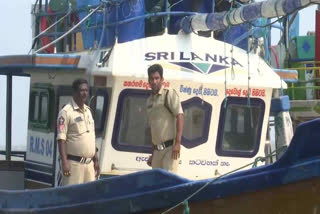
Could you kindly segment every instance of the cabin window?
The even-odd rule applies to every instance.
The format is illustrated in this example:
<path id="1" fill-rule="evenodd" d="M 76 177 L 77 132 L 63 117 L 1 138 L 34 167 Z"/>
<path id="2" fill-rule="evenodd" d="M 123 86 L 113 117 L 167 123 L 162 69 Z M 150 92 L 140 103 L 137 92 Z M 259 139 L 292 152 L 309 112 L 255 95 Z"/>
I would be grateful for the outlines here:
<path id="1" fill-rule="evenodd" d="M 104 97 L 102 96 L 97 96 L 97 99 L 95 109 L 95 118 L 94 116 L 95 122 L 95 128 L 100 129 L 102 125 L 102 115 L 104 104 Z"/>
<path id="2" fill-rule="evenodd" d="M 112 140 L 112 144 L 115 149 L 122 151 L 140 152 L 147 153 L 151 153 L 151 136 L 150 129 L 148 126 L 146 110 L 146 101 L 151 92 L 144 90 L 129 89 L 125 89 L 120 93 L 118 103 L 113 134 Z"/>
<path id="3" fill-rule="evenodd" d="M 216 146 L 217 154 L 221 156 L 252 157 L 258 152 L 265 108 L 265 104 L 263 100 L 256 98 L 250 98 L 250 104 L 248 104 L 248 98 L 228 97 L 227 102 L 225 99 L 221 106 L 221 110 L 219 124 L 217 142 Z"/>
<path id="4" fill-rule="evenodd" d="M 30 109 L 29 111 L 30 125 L 32 128 L 43 129 L 48 129 L 50 124 L 49 120 L 50 104 L 50 89 L 42 88 L 33 88 L 31 92 L 30 101 Z"/>
<path id="5" fill-rule="evenodd" d="M 32 105 L 30 109 L 30 119 L 33 121 L 37 121 L 39 117 L 39 94 L 35 92 L 33 92 L 32 94 L 31 92 L 31 97 L 30 104 Z"/>
<path id="6" fill-rule="evenodd" d="M 47 94 L 43 93 L 41 93 L 41 103 L 40 107 L 41 109 L 40 114 L 41 112 L 40 118 L 40 122 L 46 122 L 48 119 L 48 98 Z"/>
<path id="7" fill-rule="evenodd" d="M 184 111 L 184 126 L 182 140 L 182 144 L 187 148 L 192 148 L 207 142 L 208 138 L 212 108 L 210 104 L 202 100 L 198 97 L 194 97 L 181 103 Z"/>
<path id="8" fill-rule="evenodd" d="M 90 106 L 93 111 L 94 120 L 95 124 L 95 128 L 96 132 L 97 135 L 102 134 L 103 130 L 104 130 L 104 126 L 107 116 L 107 109 L 109 101 L 109 98 L 107 89 L 103 88 L 100 88 L 96 90 L 96 92 L 95 99 L 92 99 Z"/>
<path id="9" fill-rule="evenodd" d="M 61 109 L 72 100 L 72 96 L 59 96 L 59 104 L 58 111 L 59 113 Z"/>

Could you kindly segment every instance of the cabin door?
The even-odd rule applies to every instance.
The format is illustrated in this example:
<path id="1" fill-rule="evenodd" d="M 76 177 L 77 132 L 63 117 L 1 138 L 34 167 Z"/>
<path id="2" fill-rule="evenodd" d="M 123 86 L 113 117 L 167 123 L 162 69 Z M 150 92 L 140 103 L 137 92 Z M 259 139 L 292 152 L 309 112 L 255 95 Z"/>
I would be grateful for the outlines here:
<path id="1" fill-rule="evenodd" d="M 107 116 L 109 100 L 108 94 L 110 93 L 110 89 L 102 88 L 94 89 L 90 88 L 90 94 L 87 105 L 90 105 L 91 112 L 94 118 L 95 124 L 96 145 L 100 154 L 100 149 L 102 142 L 104 138 L 104 133 Z M 72 91 L 70 87 L 64 87 L 60 86 L 58 90 L 57 105 L 58 106 L 57 110 L 57 114 L 65 105 L 71 101 L 72 97 Z M 59 153 L 57 148 L 56 156 L 55 169 L 55 186 L 59 186 L 61 184 L 62 176 L 61 170 Z"/>

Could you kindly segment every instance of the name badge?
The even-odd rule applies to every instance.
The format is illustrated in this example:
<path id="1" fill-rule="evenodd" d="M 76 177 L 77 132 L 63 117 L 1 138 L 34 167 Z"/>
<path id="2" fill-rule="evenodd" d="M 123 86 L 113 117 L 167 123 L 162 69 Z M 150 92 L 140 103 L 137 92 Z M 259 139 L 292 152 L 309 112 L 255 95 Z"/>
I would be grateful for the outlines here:
<path id="1" fill-rule="evenodd" d="M 80 117 L 75 118 L 75 122 L 80 122 L 84 120 L 79 116 Z"/>

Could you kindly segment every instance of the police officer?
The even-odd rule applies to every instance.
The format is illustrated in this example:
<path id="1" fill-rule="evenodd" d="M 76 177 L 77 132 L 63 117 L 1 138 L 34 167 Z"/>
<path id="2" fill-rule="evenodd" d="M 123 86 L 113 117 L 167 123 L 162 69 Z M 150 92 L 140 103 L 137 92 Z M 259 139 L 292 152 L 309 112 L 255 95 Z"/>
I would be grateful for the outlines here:
<path id="1" fill-rule="evenodd" d="M 78 184 L 93 181 L 98 177 L 100 173 L 95 142 L 95 134 L 94 121 L 89 107 L 85 105 L 88 95 L 88 82 L 84 79 L 77 79 L 72 83 L 73 95 L 73 99 L 66 105 L 62 109 L 59 113 L 57 121 L 57 137 L 63 174 L 62 181 L 62 185 Z"/>
<path id="2" fill-rule="evenodd" d="M 148 122 L 150 126 L 153 146 L 153 154 L 149 157 L 148 164 L 152 166 L 152 168 L 162 168 L 171 172 L 176 173 L 180 156 L 181 139 L 183 130 L 183 112 L 180 100 L 176 91 L 170 88 L 168 89 L 164 89 L 163 82 L 164 81 L 163 74 L 163 67 L 159 64 L 154 64 L 148 68 L 148 79 L 152 92 L 150 96 L 147 100 L 147 110 Z"/>

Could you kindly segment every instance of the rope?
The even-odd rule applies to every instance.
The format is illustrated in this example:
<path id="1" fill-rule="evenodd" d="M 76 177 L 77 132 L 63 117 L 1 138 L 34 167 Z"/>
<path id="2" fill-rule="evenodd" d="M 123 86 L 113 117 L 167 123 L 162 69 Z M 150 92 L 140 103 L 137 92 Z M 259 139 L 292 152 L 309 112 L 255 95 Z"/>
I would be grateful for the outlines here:
<path id="1" fill-rule="evenodd" d="M 230 16 L 231 12 L 235 9 L 234 7 L 235 1 L 232 1 L 231 4 L 231 6 L 228 12 L 227 18 L 229 19 L 228 23 L 232 24 L 230 22 Z M 231 60 L 231 78 L 233 81 L 235 78 L 234 65 L 232 60 Z M 232 41 L 231 43 L 231 51 L 230 49 L 231 55 L 231 59 L 232 59 L 233 59 L 233 51 L 234 45 Z M 226 32 L 227 34 L 230 28 L 228 28 Z M 235 20 L 234 16 L 233 19 L 234 20 Z M 234 12 L 233 17 L 235 14 Z"/>
<path id="2" fill-rule="evenodd" d="M 177 204 L 165 211 L 160 214 L 165 214 L 176 208 L 181 205 L 183 205 L 185 206 L 184 213 L 182 214 L 188 214 L 190 211 L 189 204 L 188 206 L 188 201 L 194 196 L 204 189 L 209 185 L 215 182 L 225 176 L 233 173 L 240 170 L 245 168 L 251 165 L 258 165 L 256 164 L 260 161 L 264 161 L 268 158 L 275 156 L 277 153 L 286 148 L 288 148 L 285 146 L 281 146 L 283 147 L 278 148 L 268 155 L 267 155 L 264 157 L 259 157 L 255 159 L 256 160 L 252 162 L 236 169 L 212 179 L 213 180 L 209 181 L 181 202 Z"/>
<path id="3" fill-rule="evenodd" d="M 258 163 L 259 162 L 261 162 L 259 161 L 263 162 L 267 159 L 264 157 L 258 156 L 260 157 L 257 157 L 252 165 L 252 168 L 256 168 Z"/>
<path id="4" fill-rule="evenodd" d="M 230 8 L 227 13 L 226 18 L 226 20 L 228 24 L 228 26 L 233 26 L 233 25 L 230 20 L 230 15 L 231 13 L 235 8 L 230 7 Z"/>
<path id="5" fill-rule="evenodd" d="M 169 6 L 167 9 L 169 9 L 169 10 L 174 6 L 184 1 L 185 0 L 181 0 Z"/>
<path id="6" fill-rule="evenodd" d="M 250 48 L 248 44 L 247 54 L 248 60 L 248 80 L 247 95 L 247 106 L 249 107 L 250 115 L 249 113 L 250 119 L 250 128 L 253 128 L 254 124 L 253 123 L 253 118 L 252 113 L 253 115 L 252 111 L 250 97 L 250 78 L 251 80 L 250 71 L 250 64 L 249 49 Z"/>
<path id="7" fill-rule="evenodd" d="M 279 63 L 279 68 L 281 68 L 281 62 L 282 48 L 282 44 L 281 39 L 280 42 L 280 48 Z M 282 75 L 280 75 L 280 83 L 281 87 L 280 92 L 280 96 L 283 96 L 283 88 L 282 81 L 283 83 L 282 79 Z M 277 12 L 276 6 L 276 2 L 274 6 L 275 7 L 277 18 L 279 19 L 278 10 Z M 280 29 L 280 39 L 282 38 L 282 32 Z M 282 26 L 282 21 L 279 20 L 280 25 L 281 28 Z"/>
<path id="8" fill-rule="evenodd" d="M 284 145 L 270 153 L 270 154 L 264 157 L 259 156 L 259 157 L 256 158 L 252 166 L 252 168 L 256 168 L 259 161 L 264 162 L 268 159 L 266 158 L 270 158 L 277 155 L 277 153 L 279 153 L 286 149 L 287 147 L 287 145 Z"/>
<path id="9" fill-rule="evenodd" d="M 199 33 L 193 29 L 192 23 L 191 25 L 190 23 L 190 28 L 193 33 L 199 36 Z M 191 24 L 192 22 L 193 16 L 192 15 L 190 22 Z"/>
<path id="10" fill-rule="evenodd" d="M 231 61 L 231 79 L 234 80 L 235 78 L 234 64 L 232 60 Z M 230 49 L 231 55 L 231 59 L 233 59 L 233 51 L 234 47 L 233 43 L 231 43 L 232 47 L 231 45 L 231 51 Z"/>
<path id="11" fill-rule="evenodd" d="M 273 46 L 270 46 L 270 49 L 273 54 L 275 58 L 277 68 L 280 69 L 280 66 L 278 56 L 276 51 Z"/>
<path id="12" fill-rule="evenodd" d="M 265 61 L 270 61 L 270 57 L 269 44 L 270 31 L 271 27 L 269 27 L 268 26 L 267 31 L 263 37 L 264 39 L 264 45 L 265 55 L 264 57 Z"/>
<path id="13" fill-rule="evenodd" d="M 71 28 L 71 29 L 55 40 L 48 44 L 40 48 L 36 51 L 34 52 L 37 53 L 56 43 L 65 37 L 69 34 L 81 24 L 86 20 L 102 6 L 102 4 L 101 4 L 90 13 L 85 17 L 77 24 Z"/>
<path id="14" fill-rule="evenodd" d="M 90 21 L 91 17 L 90 17 L 86 20 L 85 24 L 85 28 L 86 26 L 85 30 L 88 31 L 88 29 L 91 25 L 91 19 Z M 89 8 L 85 8 L 87 9 L 87 15 L 90 11 L 90 9 Z"/>
<path id="15" fill-rule="evenodd" d="M 280 1 L 276 1 L 273 6 L 274 6 L 274 9 L 276 13 L 277 18 L 279 19 L 278 9 L 277 8 L 277 3 Z"/>
<path id="16" fill-rule="evenodd" d="M 225 98 L 224 107 L 226 110 L 228 98 L 227 93 L 227 74 L 226 69 L 227 69 L 225 66 L 224 73 L 225 79 L 224 83 L 225 89 Z M 226 57 L 226 43 L 225 39 L 226 41 L 225 36 L 227 32 L 228 32 L 230 28 L 228 26 L 228 28 L 224 34 L 224 57 Z"/>
<path id="17" fill-rule="evenodd" d="M 235 10 L 235 8 L 233 8 L 234 2 L 233 0 L 230 5 L 230 7 L 227 13 L 226 18 L 226 19 L 228 26 L 233 26 L 233 25 L 230 20 L 230 15 L 233 10 Z M 235 15 L 234 13 L 233 16 Z M 234 18 L 233 20 L 235 20 Z"/>
<path id="18" fill-rule="evenodd" d="M 36 6 L 37 6 L 39 0 L 36 0 L 36 1 L 33 7 L 32 12 L 34 14 L 36 10 Z"/>
<path id="19" fill-rule="evenodd" d="M 282 85 L 283 79 L 281 74 L 280 76 L 280 81 L 281 85 L 280 83 L 281 87 L 280 92 L 280 96 L 283 96 L 283 83 Z M 282 45 L 280 42 L 280 51 L 279 60 L 280 62 L 279 63 L 281 69 L 281 61 L 282 49 Z M 280 39 L 281 37 L 282 32 L 280 29 Z"/>
<path id="20" fill-rule="evenodd" d="M 249 48 L 250 48 L 248 44 L 247 53 L 248 69 L 248 82 L 247 86 L 248 84 L 247 91 L 247 104 L 250 108 L 250 78 L 251 80 L 250 71 L 250 61 L 249 50 L 250 52 Z"/>
<path id="21" fill-rule="evenodd" d="M 277 22 L 278 22 L 284 18 L 282 17 L 280 18 L 279 18 L 274 21 L 264 25 L 257 25 L 250 21 L 247 21 L 247 23 L 254 27 L 258 27 L 263 28 L 271 26 Z M 289 13 L 288 15 L 290 15 Z"/>

